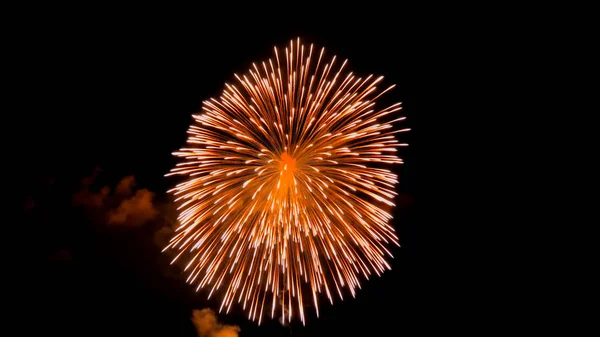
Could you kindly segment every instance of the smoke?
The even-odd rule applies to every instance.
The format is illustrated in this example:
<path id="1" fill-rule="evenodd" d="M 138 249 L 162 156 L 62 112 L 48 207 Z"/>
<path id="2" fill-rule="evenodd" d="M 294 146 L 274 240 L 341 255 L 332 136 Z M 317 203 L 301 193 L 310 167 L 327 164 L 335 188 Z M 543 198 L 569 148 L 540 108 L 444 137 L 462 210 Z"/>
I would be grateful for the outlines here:
<path id="1" fill-rule="evenodd" d="M 81 182 L 82 189 L 78 192 L 73 195 L 72 200 L 72 204 L 75 206 L 84 206 L 92 209 L 97 208 L 101 208 L 104 204 L 106 198 L 110 192 L 110 188 L 107 186 L 102 187 L 98 192 L 92 192 L 91 189 L 92 185 L 95 181 L 101 171 L 101 168 L 95 168 L 91 176 L 84 177 Z"/>
<path id="2" fill-rule="evenodd" d="M 171 279 L 186 280 L 187 276 L 182 273 L 187 264 L 186 260 L 180 258 L 173 262 L 174 258 L 179 254 L 178 250 L 171 249 L 163 250 L 165 248 L 173 237 L 176 229 L 180 226 L 177 217 L 177 210 L 173 202 L 164 202 L 159 205 L 158 209 L 163 226 L 157 229 L 153 235 L 153 241 L 157 248 L 162 252 L 160 255 L 158 264 L 162 274 L 167 278 Z"/>
<path id="3" fill-rule="evenodd" d="M 138 226 L 148 222 L 149 221 L 154 219 L 157 214 L 157 211 L 154 207 L 152 200 L 155 194 L 146 189 L 138 190 L 134 196 L 128 199 L 123 200 L 116 209 L 109 211 L 108 216 L 108 223 L 113 224 L 134 226 Z"/>
<path id="4" fill-rule="evenodd" d="M 209 308 L 205 308 L 201 310 L 194 310 L 191 319 L 197 331 L 198 337 L 237 337 L 241 329 L 237 326 L 231 325 L 225 325 L 219 322 L 214 311 Z"/>
<path id="5" fill-rule="evenodd" d="M 132 194 L 133 187 L 136 185 L 135 178 L 132 174 L 123 178 L 117 185 L 115 190 L 115 194 L 123 196 L 128 196 Z"/>
<path id="6" fill-rule="evenodd" d="M 92 186 L 95 182 L 101 170 L 96 168 L 92 175 L 83 179 L 81 183 L 82 189 L 73 195 L 72 200 L 73 205 L 85 207 L 88 210 L 95 212 L 100 219 L 104 222 L 112 225 L 131 226 L 140 226 L 149 222 L 155 218 L 158 213 L 153 202 L 155 194 L 147 189 L 141 189 L 134 192 L 134 188 L 137 184 L 133 175 L 127 176 L 121 179 L 116 186 L 113 194 L 110 193 L 111 189 L 109 186 L 103 186 L 96 192 L 92 191 Z"/>
<path id="7" fill-rule="evenodd" d="M 98 192 L 94 192 L 90 191 L 91 186 L 96 179 L 101 170 L 102 169 L 96 168 L 91 176 L 83 178 L 81 183 L 82 189 L 74 195 L 72 201 L 74 205 L 80 205 L 85 206 L 89 208 L 99 208 L 103 206 L 106 199 L 110 192 L 110 188 L 107 186 L 102 187 Z"/>
<path id="8" fill-rule="evenodd" d="M 174 202 L 171 201 L 162 203 L 159 207 L 159 213 L 164 225 L 160 228 L 154 233 L 154 243 L 162 250 L 168 244 L 175 233 L 176 229 L 180 226 L 177 216 L 178 212 Z M 168 254 L 172 250 L 168 250 L 164 252 Z"/>

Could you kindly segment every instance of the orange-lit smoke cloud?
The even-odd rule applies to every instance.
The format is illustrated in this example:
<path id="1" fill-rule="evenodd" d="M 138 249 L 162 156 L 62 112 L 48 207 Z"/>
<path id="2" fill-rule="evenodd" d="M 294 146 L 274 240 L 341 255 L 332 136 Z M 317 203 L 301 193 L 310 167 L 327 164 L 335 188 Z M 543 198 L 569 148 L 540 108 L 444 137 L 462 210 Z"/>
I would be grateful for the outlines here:
<path id="1" fill-rule="evenodd" d="M 197 333 L 199 337 L 237 337 L 240 330 L 239 326 L 226 325 L 219 323 L 215 312 L 209 308 L 207 308 L 200 310 L 194 310 L 191 317 L 192 322 L 196 328 Z"/>
<path id="2" fill-rule="evenodd" d="M 137 191 L 133 197 L 122 201 L 118 207 L 108 213 L 108 223 L 111 224 L 138 226 L 154 219 L 157 214 L 157 212 L 153 205 L 152 200 L 155 194 L 146 189 L 142 189 Z"/>
<path id="3" fill-rule="evenodd" d="M 121 180 L 117 185 L 115 189 L 115 193 L 116 195 L 125 196 L 129 196 L 132 194 L 133 188 L 136 186 L 135 177 L 132 175 L 122 178 Z"/>
<path id="4" fill-rule="evenodd" d="M 110 186 L 103 186 L 98 192 L 91 192 L 90 187 L 101 170 L 96 169 L 91 177 L 85 177 L 82 181 L 82 190 L 73 195 L 73 204 L 85 206 L 86 208 L 94 210 L 100 214 L 99 216 L 111 225 L 138 226 L 147 223 L 155 218 L 158 213 L 153 203 L 153 199 L 155 194 L 147 189 L 141 189 L 134 192 L 134 188 L 136 184 L 135 177 L 132 175 L 122 178 L 116 186 L 114 190 L 114 194 L 110 194 Z"/>
<path id="5" fill-rule="evenodd" d="M 90 187 L 97 177 L 101 170 L 102 169 L 96 168 L 93 172 L 91 176 L 85 177 L 81 181 L 82 189 L 73 196 L 72 201 L 73 205 L 81 205 L 86 207 L 95 208 L 99 208 L 103 206 L 106 199 L 110 192 L 110 188 L 106 186 L 102 188 L 98 192 L 94 192 L 90 191 Z"/>
<path id="6" fill-rule="evenodd" d="M 104 203 L 110 192 L 110 187 L 106 186 L 101 188 L 99 192 L 90 192 L 87 188 L 79 192 L 73 196 L 73 205 L 82 205 L 87 207 L 98 208 L 103 207 Z"/>

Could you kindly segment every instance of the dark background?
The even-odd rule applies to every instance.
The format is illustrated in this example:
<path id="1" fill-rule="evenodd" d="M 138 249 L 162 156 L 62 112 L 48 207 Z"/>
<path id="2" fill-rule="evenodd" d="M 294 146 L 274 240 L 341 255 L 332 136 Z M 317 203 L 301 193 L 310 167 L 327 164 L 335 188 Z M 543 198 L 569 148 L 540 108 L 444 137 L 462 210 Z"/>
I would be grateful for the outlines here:
<path id="1" fill-rule="evenodd" d="M 154 233 L 166 223 L 162 218 L 140 228 L 118 228 L 98 224 L 89 214 L 71 206 L 72 195 L 81 189 L 80 182 L 98 167 L 102 170 L 93 186 L 114 185 L 126 175 L 135 175 L 137 186 L 155 192 L 155 204 L 167 204 L 171 201 L 166 193 L 179 179 L 162 177 L 177 163 L 171 153 L 184 145 L 192 113 L 200 110 L 202 101 L 219 94 L 226 82 L 233 82 L 233 73 L 244 73 L 253 61 L 261 61 L 271 56 L 273 46 L 283 46 L 296 37 L 349 61 L 348 68 L 360 75 L 385 75 L 384 84 L 398 86 L 384 97 L 381 104 L 403 102 L 405 121 L 400 127 L 412 127 L 411 134 L 400 134 L 411 145 L 400 153 L 407 163 L 394 169 L 400 174 L 399 195 L 393 221 L 403 247 L 393 249 L 392 271 L 363 283 L 356 299 L 337 300 L 332 307 L 322 298 L 320 319 L 309 309 L 306 327 L 296 322 L 286 329 L 276 321 L 268 321 L 259 327 L 246 320 L 241 310 L 235 309 L 229 315 L 219 314 L 220 321 L 241 326 L 240 336 L 303 336 L 400 334 L 419 329 L 426 321 L 423 312 L 426 289 L 417 266 L 419 251 L 415 217 L 417 125 L 416 48 L 412 43 L 415 31 L 400 23 L 407 17 L 382 8 L 380 12 L 325 17 L 317 11 L 298 19 L 255 14 L 245 20 L 208 20 L 209 12 L 196 20 L 144 18 L 83 17 L 49 20 L 29 28 L 28 38 L 21 43 L 27 48 L 21 61 L 25 64 L 22 81 L 34 89 L 24 104 L 29 129 L 26 144 L 30 150 L 19 173 L 25 178 L 20 194 L 25 224 L 34 230 L 41 243 L 34 250 L 39 251 L 32 300 L 43 313 L 36 326 L 49 333 L 182 336 L 196 336 L 190 318 L 192 309 L 219 306 L 170 273 L 154 241 Z"/>

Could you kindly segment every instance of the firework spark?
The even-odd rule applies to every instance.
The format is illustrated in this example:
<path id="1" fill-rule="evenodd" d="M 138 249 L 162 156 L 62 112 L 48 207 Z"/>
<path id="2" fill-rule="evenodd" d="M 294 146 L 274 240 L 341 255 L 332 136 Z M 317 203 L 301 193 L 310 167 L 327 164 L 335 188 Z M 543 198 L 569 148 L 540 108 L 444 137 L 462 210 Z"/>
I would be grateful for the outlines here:
<path id="1" fill-rule="evenodd" d="M 347 61 L 338 66 L 335 56 L 326 64 L 323 48 L 317 55 L 312 46 L 306 48 L 298 41 L 290 41 L 282 58 L 278 49 L 274 48 L 274 59 L 253 65 L 248 74 L 236 77 L 238 85 L 227 84 L 221 97 L 204 102 L 202 114 L 194 115 L 195 122 L 189 129 L 188 146 L 173 154 L 184 159 L 168 175 L 184 175 L 187 179 L 170 191 L 178 197 L 180 226 L 166 248 L 178 251 L 173 262 L 183 259 L 189 283 L 209 291 L 209 298 L 220 288 L 221 308 L 229 310 L 234 303 L 241 303 L 249 318 L 260 323 L 264 315 L 281 315 L 282 322 L 298 316 L 305 323 L 304 307 L 311 302 L 318 316 L 319 294 L 324 293 L 332 304 L 335 292 L 342 300 L 344 287 L 354 296 L 362 278 L 390 269 L 385 256 L 393 256 L 386 247 L 399 242 L 394 230 L 388 223 L 392 217 L 386 210 L 394 206 L 396 175 L 381 165 L 403 163 L 396 154 L 398 147 L 406 146 L 395 139 L 394 134 L 410 129 L 393 130 L 392 123 L 405 119 L 389 117 L 401 109 L 400 102 L 381 110 L 375 109 L 375 100 L 394 86 L 378 92 L 382 77 L 357 78 L 353 73 L 344 73 Z M 386 114 L 389 122 L 380 121 Z"/>

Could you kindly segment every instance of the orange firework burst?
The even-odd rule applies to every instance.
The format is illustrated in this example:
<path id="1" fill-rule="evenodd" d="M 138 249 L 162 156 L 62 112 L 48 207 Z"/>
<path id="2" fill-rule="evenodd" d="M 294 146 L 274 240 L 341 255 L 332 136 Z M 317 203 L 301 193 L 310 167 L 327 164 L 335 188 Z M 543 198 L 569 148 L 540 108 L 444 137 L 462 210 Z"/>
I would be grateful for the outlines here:
<path id="1" fill-rule="evenodd" d="M 188 146 L 173 154 L 184 159 L 167 175 L 184 175 L 187 179 L 172 190 L 180 203 L 179 227 L 166 248 L 178 251 L 174 260 L 185 259 L 188 282 L 210 291 L 209 297 L 221 287 L 221 308 L 229 310 L 234 303 L 241 303 L 251 319 L 260 322 L 264 314 L 280 313 L 284 322 L 297 315 L 305 322 L 304 305 L 312 301 L 317 314 L 319 294 L 324 293 L 333 304 L 333 292 L 342 297 L 344 287 L 354 296 L 362 275 L 367 278 L 374 272 L 378 275 L 390 267 L 386 260 L 391 254 L 386 245 L 399 243 L 394 230 L 388 223 L 392 217 L 385 209 L 393 206 L 397 176 L 381 164 L 403 163 L 396 155 L 397 147 L 406 146 L 395 139 L 394 134 L 410 129 L 392 130 L 392 123 L 405 119 L 401 117 L 385 122 L 379 119 L 402 109 L 399 103 L 380 110 L 375 109 L 375 100 L 394 86 L 379 92 L 376 86 L 383 79 L 371 76 L 361 79 L 350 73 L 343 75 L 346 61 L 337 67 L 335 56 L 326 64 L 323 48 L 318 54 L 300 44 L 300 39 L 285 48 L 285 58 L 281 59 L 277 47 L 273 59 L 252 67 L 247 75 L 235 76 L 240 84 L 227 86 L 221 97 L 204 102 L 202 113 L 193 116 L 196 123 L 189 128 Z"/>

